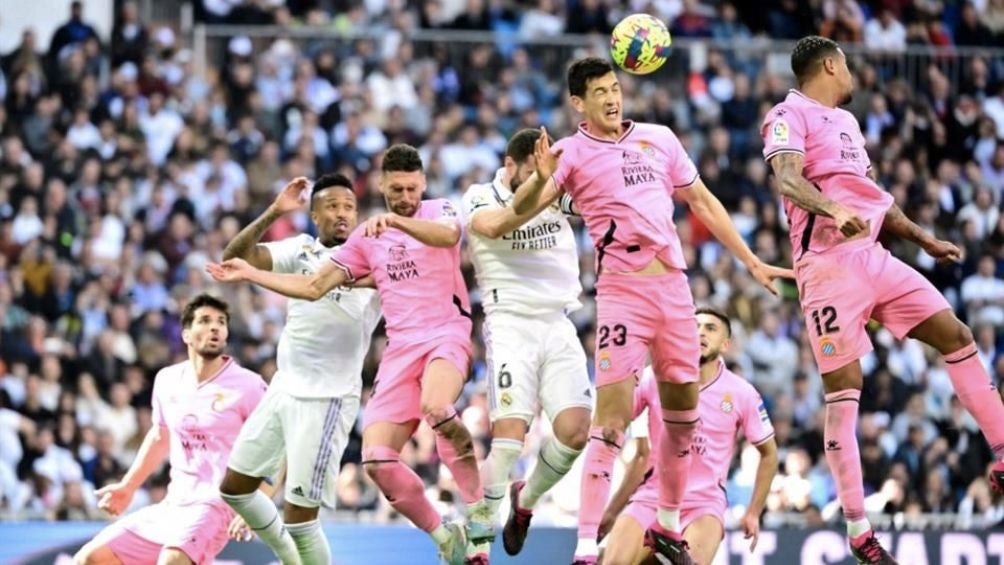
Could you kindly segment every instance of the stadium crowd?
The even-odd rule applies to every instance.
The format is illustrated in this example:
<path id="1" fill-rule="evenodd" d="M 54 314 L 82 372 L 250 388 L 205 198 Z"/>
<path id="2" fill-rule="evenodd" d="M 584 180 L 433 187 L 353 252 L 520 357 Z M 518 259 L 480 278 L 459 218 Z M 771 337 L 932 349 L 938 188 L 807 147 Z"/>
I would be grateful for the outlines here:
<path id="1" fill-rule="evenodd" d="M 376 187 L 381 151 L 396 141 L 419 146 L 428 173 L 429 195 L 459 200 L 465 188 L 494 174 L 508 134 L 543 124 L 560 137 L 576 124 L 561 81 L 564 60 L 536 51 L 522 40 L 563 33 L 607 33 L 623 14 L 646 9 L 665 19 L 676 36 L 725 41 L 762 36 L 793 39 L 812 32 L 895 52 L 910 44 L 991 46 L 1004 44 L 1004 0 L 961 2 L 929 0 L 852 0 L 741 2 L 544 0 L 526 5 L 504 1 L 345 2 L 204 0 L 199 17 L 213 23 L 355 26 L 381 30 L 380 39 L 351 41 L 230 38 L 203 77 L 173 27 L 140 22 L 135 4 L 121 2 L 109 42 L 77 15 L 58 29 L 45 52 L 33 32 L 25 29 L 20 46 L 0 58 L 0 458 L 0 518 L 99 519 L 92 491 L 124 473 L 151 422 L 149 395 L 156 370 L 183 356 L 178 315 L 187 297 L 209 289 L 232 303 L 231 351 L 242 363 L 271 377 L 285 300 L 247 285 L 216 287 L 203 271 L 206 262 L 219 259 L 224 245 L 266 206 L 289 179 L 338 170 L 355 179 L 363 218 L 384 206 Z M 964 263 L 943 268 L 910 244 L 892 243 L 893 252 L 930 277 L 975 331 L 981 358 L 999 383 L 1004 377 L 1004 58 L 969 56 L 961 81 L 952 81 L 934 58 L 916 85 L 895 76 L 882 63 L 854 57 L 859 90 L 848 108 L 859 118 L 882 182 L 917 223 L 965 247 Z M 993 504 L 984 475 L 991 456 L 973 421 L 954 397 L 940 356 L 875 326 L 876 351 L 865 359 L 866 380 L 859 430 L 869 511 L 891 515 L 956 514 L 959 527 L 982 527 L 1002 522 L 1004 506 Z M 821 386 L 792 286 L 777 300 L 754 283 L 685 211 L 678 217 L 696 300 L 728 311 L 737 336 L 728 361 L 763 392 L 776 428 L 782 467 L 769 499 L 767 523 L 820 524 L 836 516 L 835 489 L 822 455 Z M 792 79 L 737 51 L 711 48 L 703 68 L 686 72 L 673 65 L 646 81 L 624 75 L 625 115 L 674 127 L 701 171 L 759 257 L 776 264 L 791 264 L 786 221 L 760 150 L 758 127 L 766 109 L 785 95 Z M 360 469 L 357 435 L 339 476 L 338 519 L 390 521 L 392 511 Z M 473 376 L 459 404 L 482 457 L 489 438 L 480 323 L 475 324 Z M 448 513 L 455 497 L 451 478 L 435 458 L 434 437 L 426 428 L 404 454 Z M 518 31 L 508 41 L 466 45 L 459 56 L 448 45 L 411 42 L 408 32 L 420 28 Z M 588 353 L 593 351 L 593 254 L 587 234 L 579 230 L 585 308 L 572 314 Z M 571 525 L 579 502 L 575 470 L 536 513 L 537 521 Z M 752 487 L 756 464 L 747 445 L 728 485 L 737 516 Z M 276 222 L 265 239 L 280 239 L 312 228 L 304 213 Z M 137 506 L 163 497 L 167 474 L 161 472 L 135 501 Z M 377 337 L 363 377 L 370 384 L 386 340 Z M 526 453 L 535 453 L 547 423 L 537 421 Z M 464 267 L 474 304 L 479 303 L 470 263 Z"/>

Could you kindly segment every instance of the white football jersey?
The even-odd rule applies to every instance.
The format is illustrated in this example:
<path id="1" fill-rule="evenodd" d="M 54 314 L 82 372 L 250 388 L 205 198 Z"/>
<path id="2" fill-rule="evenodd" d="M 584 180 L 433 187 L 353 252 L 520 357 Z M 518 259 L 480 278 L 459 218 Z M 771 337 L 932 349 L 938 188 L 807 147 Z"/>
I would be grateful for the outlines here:
<path id="1" fill-rule="evenodd" d="M 378 294 L 374 289 L 339 287 L 315 302 L 288 298 L 286 322 L 277 346 L 277 372 L 270 385 L 294 397 L 309 398 L 326 398 L 360 394 L 362 367 L 370 345 L 372 334 L 381 316 Z M 273 272 L 307 274 L 315 273 L 339 247 L 327 248 L 314 237 L 302 234 L 281 241 L 264 243 L 272 255 Z"/>
<path id="2" fill-rule="evenodd" d="M 471 185 L 462 197 L 470 249 L 480 291 L 482 304 L 486 312 L 503 311 L 521 315 L 532 316 L 563 311 L 567 313 L 580 308 L 579 296 L 582 290 L 579 275 L 577 247 L 574 233 L 565 215 L 558 206 L 548 208 L 521 227 L 497 239 L 492 239 L 479 235 L 470 228 L 473 217 L 481 211 L 506 208 L 513 198 L 512 190 L 502 182 L 504 170 L 499 168 L 492 183 Z"/>

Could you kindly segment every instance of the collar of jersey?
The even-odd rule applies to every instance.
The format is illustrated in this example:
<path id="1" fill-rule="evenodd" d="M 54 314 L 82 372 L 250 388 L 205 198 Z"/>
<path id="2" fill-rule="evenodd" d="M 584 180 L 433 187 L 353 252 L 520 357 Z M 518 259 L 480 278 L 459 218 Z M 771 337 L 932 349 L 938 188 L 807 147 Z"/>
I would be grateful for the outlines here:
<path id="1" fill-rule="evenodd" d="M 820 106 L 824 108 L 830 109 L 817 101 L 807 96 L 799 90 L 793 88 L 789 89 L 789 93 L 794 94 L 813 104 Z"/>
<path id="2" fill-rule="evenodd" d="M 621 122 L 625 129 L 621 136 L 615 141 L 610 140 L 597 137 L 590 133 L 587 128 L 587 123 L 584 121 L 579 123 L 578 130 L 585 136 L 590 139 L 601 143 L 614 144 L 622 143 L 632 132 L 635 126 L 635 122 L 632 120 L 626 119 Z"/>

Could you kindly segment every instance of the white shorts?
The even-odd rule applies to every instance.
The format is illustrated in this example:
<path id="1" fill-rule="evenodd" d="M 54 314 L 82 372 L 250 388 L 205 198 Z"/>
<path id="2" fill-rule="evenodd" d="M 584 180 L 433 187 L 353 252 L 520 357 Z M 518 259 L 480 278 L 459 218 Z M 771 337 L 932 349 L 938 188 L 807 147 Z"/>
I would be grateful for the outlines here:
<path id="1" fill-rule="evenodd" d="M 242 428 L 231 453 L 228 466 L 239 473 L 253 477 L 274 477 L 279 471 L 283 462 L 287 465 L 285 488 L 285 500 L 302 507 L 314 508 L 320 506 L 334 507 L 336 483 L 342 455 L 359 411 L 360 402 L 358 397 L 314 398 L 298 398 L 281 391 L 270 388 Z"/>
<path id="2" fill-rule="evenodd" d="M 574 325 L 562 314 L 533 318 L 504 313 L 493 313 L 486 317 L 483 328 L 488 370 L 488 391 L 491 422 L 507 418 L 519 418 L 531 424 L 538 405 L 551 421 L 563 410 L 574 407 L 592 408 L 593 394 L 587 368 L 587 359 Z"/>

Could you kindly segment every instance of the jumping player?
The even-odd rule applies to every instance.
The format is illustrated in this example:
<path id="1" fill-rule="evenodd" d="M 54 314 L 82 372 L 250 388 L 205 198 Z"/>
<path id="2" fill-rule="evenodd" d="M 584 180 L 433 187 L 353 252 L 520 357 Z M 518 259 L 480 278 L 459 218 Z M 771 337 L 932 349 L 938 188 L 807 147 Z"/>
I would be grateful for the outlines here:
<path id="1" fill-rule="evenodd" d="M 129 505 L 136 490 L 169 458 L 172 476 L 164 500 L 126 516 L 103 530 L 76 554 L 75 562 L 88 565 L 155 563 L 165 565 L 210 564 L 228 541 L 227 527 L 235 514 L 219 496 L 218 486 L 224 475 L 229 454 L 241 428 L 265 394 L 266 384 L 261 376 L 240 366 L 224 352 L 227 346 L 229 313 L 227 303 L 203 293 L 195 297 L 185 306 L 182 315 L 182 338 L 187 347 L 188 360 L 162 369 L 155 378 L 152 395 L 152 428 L 147 434 L 134 462 L 121 481 L 98 490 L 99 507 L 114 515 L 122 513 Z"/>
<path id="2" fill-rule="evenodd" d="M 699 384 L 701 388 L 699 410 L 701 422 L 694 439 L 690 479 L 681 510 L 681 526 L 693 560 L 700 565 L 710 565 L 724 536 L 724 518 L 727 507 L 724 485 L 737 443 L 737 431 L 741 429 L 745 439 L 756 447 L 760 456 L 753 493 L 742 522 L 743 531 L 754 549 L 758 538 L 760 517 L 779 463 L 772 425 L 760 396 L 751 384 L 727 369 L 721 355 L 731 347 L 731 328 L 729 318 L 716 310 L 704 308 L 696 312 L 701 351 Z M 629 473 L 614 496 L 604 518 L 604 524 L 613 523 L 603 555 L 604 565 L 632 565 L 644 562 L 652 553 L 644 544 L 644 532 L 655 519 L 658 497 L 651 462 L 647 462 L 647 470 L 644 474 Z M 634 410 L 636 418 L 647 409 L 647 422 L 639 418 L 640 438 L 636 441 L 648 443 L 644 436 L 649 435 L 652 444 L 657 444 L 664 428 L 658 418 L 659 402 L 657 386 L 652 371 L 647 369 L 636 392 Z M 636 451 L 645 459 L 646 445 Z"/>
<path id="3" fill-rule="evenodd" d="M 283 563 L 293 563 L 297 554 L 304 565 L 330 564 L 330 549 L 317 517 L 320 505 L 334 506 L 335 486 L 341 458 L 359 410 L 362 366 L 380 315 L 378 296 L 373 289 L 339 287 L 317 302 L 295 299 L 289 301 L 285 326 L 277 346 L 277 371 L 261 404 L 245 424 L 231 454 L 229 468 L 220 489 L 223 498 L 275 552 Z M 342 246 L 358 222 L 357 202 L 348 177 L 338 174 L 321 176 L 313 185 L 310 198 L 310 215 L 319 232 L 319 237 L 303 234 L 275 242 L 258 243 L 263 233 L 281 216 L 302 208 L 301 194 L 310 182 L 301 176 L 288 184 L 261 216 L 242 230 L 224 249 L 224 259 L 239 257 L 259 269 L 281 273 L 315 273 Z M 271 498 L 258 490 L 264 477 L 275 477 L 284 463 L 286 469 L 284 518 L 279 517 Z"/>
<path id="4" fill-rule="evenodd" d="M 936 239 L 907 218 L 893 202 L 893 197 L 878 186 L 856 118 L 838 106 L 850 101 L 855 86 L 845 58 L 837 43 L 814 35 L 797 42 L 790 61 L 799 86 L 766 115 L 761 131 L 765 143 L 764 156 L 775 172 L 791 226 L 797 284 L 815 358 L 822 373 L 826 395 L 825 456 L 835 478 L 848 529 L 850 551 L 860 563 L 896 563 L 879 544 L 865 515 L 863 485 L 858 445 L 855 438 L 862 381 L 860 358 L 873 349 L 864 325 L 873 317 L 899 338 L 909 336 L 929 344 L 944 355 L 947 370 L 960 401 L 979 423 L 997 460 L 989 479 L 996 490 L 1004 490 L 1004 406 L 979 358 L 971 330 L 955 317 L 945 298 L 924 277 L 893 256 L 877 242 L 880 232 L 910 240 L 940 262 L 959 261 L 962 252 L 952 243 Z M 847 275 L 852 272 L 857 280 L 850 282 Z"/>
<path id="5" fill-rule="evenodd" d="M 536 149 L 536 172 L 516 193 L 513 206 L 518 215 L 558 199 L 562 192 L 570 196 L 581 213 L 595 245 L 597 281 L 596 408 L 585 457 L 576 562 L 586 564 L 597 561 L 597 529 L 610 492 L 610 475 L 631 417 L 634 384 L 650 354 L 662 401 L 661 418 L 667 430 L 659 452 L 660 510 L 649 535 L 658 552 L 674 563 L 691 563 L 680 528 L 680 510 L 690 467 L 691 441 L 698 424 L 698 370 L 699 346 L 694 318 L 694 306 L 685 272 L 686 266 L 673 219 L 673 195 L 687 202 L 695 216 L 744 264 L 755 279 L 773 292 L 772 279 L 791 276 L 790 272 L 763 264 L 744 243 L 723 206 L 702 182 L 695 167 L 674 133 L 664 126 L 623 120 L 621 87 L 609 62 L 587 57 L 572 64 L 567 74 L 572 106 L 585 117 L 576 134 L 557 142 L 553 154 L 544 131 Z"/>
<path id="6" fill-rule="evenodd" d="M 551 420 L 553 435 L 540 447 L 538 462 L 527 481 L 516 481 L 510 487 L 511 511 L 503 533 L 504 548 L 511 556 L 521 552 L 536 502 L 568 472 L 586 444 L 591 417 L 592 395 L 585 353 L 567 314 L 581 307 L 578 297 L 581 292 L 575 235 L 562 210 L 554 206 L 517 216 L 510 205 L 514 190 L 533 173 L 535 165 L 533 154 L 539 131 L 525 128 L 514 135 L 507 145 L 503 167 L 496 172 L 492 182 L 469 187 L 462 201 L 468 227 L 468 241 L 486 314 L 483 333 L 487 348 L 492 447 L 482 467 L 485 494 L 493 519 L 509 484 L 510 474 L 523 449 L 525 436 L 539 404 Z"/>
<path id="7" fill-rule="evenodd" d="M 484 498 L 471 436 L 453 407 L 466 379 L 471 352 L 471 319 L 468 294 L 460 272 L 460 245 L 462 226 L 451 203 L 445 199 L 421 200 L 426 184 L 420 156 L 412 146 L 394 145 L 384 154 L 380 189 L 391 212 L 374 216 L 354 231 L 346 242 L 317 272 L 308 275 L 267 272 L 236 258 L 206 268 L 215 279 L 228 282 L 246 280 L 290 297 L 316 301 L 338 287 L 372 273 L 382 303 L 389 339 L 364 416 L 363 466 L 396 510 L 433 537 L 444 559 L 454 565 L 464 562 L 467 541 L 477 544 L 493 540 L 494 531 Z M 466 531 L 455 524 L 445 524 L 425 495 L 422 480 L 400 461 L 400 452 L 423 418 L 435 432 L 439 455 L 454 476 L 469 511 Z"/>

